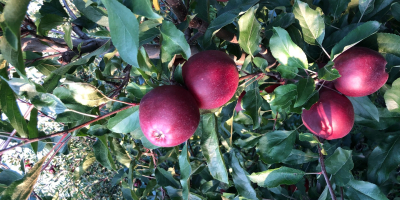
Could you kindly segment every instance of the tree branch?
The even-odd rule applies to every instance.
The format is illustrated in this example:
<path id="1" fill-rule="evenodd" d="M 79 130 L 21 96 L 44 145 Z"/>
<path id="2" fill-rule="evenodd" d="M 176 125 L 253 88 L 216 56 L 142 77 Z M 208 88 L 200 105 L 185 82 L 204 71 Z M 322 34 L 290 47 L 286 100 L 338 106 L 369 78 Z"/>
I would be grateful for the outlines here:
<path id="1" fill-rule="evenodd" d="M 318 143 L 317 148 L 318 146 L 319 160 L 321 165 L 322 173 L 325 179 L 328 186 L 329 191 L 331 196 L 333 200 L 336 200 L 336 197 L 333 190 L 331 183 L 330 183 L 328 175 L 326 171 L 323 155 L 321 151 L 321 148 Z"/>
<path id="2" fill-rule="evenodd" d="M 11 149 L 35 142 L 50 138 L 73 132 L 74 131 L 82 128 L 102 119 L 106 118 L 121 111 L 128 109 L 137 105 L 129 105 L 118 110 L 111 112 L 107 114 L 91 120 L 80 125 L 74 127 L 65 131 L 62 131 L 58 132 L 48 135 L 36 138 L 29 139 L 28 141 L 24 142 L 14 146 L 1 150 L 0 151 L 0 155 L 1 155 L 5 152 Z"/>

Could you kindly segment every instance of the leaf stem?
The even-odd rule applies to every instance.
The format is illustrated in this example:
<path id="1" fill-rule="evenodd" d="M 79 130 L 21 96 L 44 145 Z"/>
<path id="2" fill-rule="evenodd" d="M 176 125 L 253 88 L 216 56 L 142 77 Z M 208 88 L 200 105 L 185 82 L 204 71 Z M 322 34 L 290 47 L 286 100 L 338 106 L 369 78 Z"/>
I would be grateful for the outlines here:
<path id="1" fill-rule="evenodd" d="M 74 112 L 75 113 L 90 117 L 97 118 L 98 116 L 97 115 L 93 115 L 85 113 L 80 112 L 72 109 L 67 109 L 66 111 Z"/>
<path id="2" fill-rule="evenodd" d="M 323 174 L 325 179 L 328 186 L 329 191 L 332 198 L 332 200 L 336 200 L 336 197 L 333 190 L 331 183 L 330 183 L 328 175 L 326 171 L 323 155 L 321 151 L 321 148 L 319 144 L 316 146 L 318 147 L 319 159 L 321 165 L 322 173 Z"/>
<path id="3" fill-rule="evenodd" d="M 321 49 L 322 49 L 329 59 L 331 59 L 331 58 L 327 51 L 324 49 L 322 45 L 320 45 Z"/>

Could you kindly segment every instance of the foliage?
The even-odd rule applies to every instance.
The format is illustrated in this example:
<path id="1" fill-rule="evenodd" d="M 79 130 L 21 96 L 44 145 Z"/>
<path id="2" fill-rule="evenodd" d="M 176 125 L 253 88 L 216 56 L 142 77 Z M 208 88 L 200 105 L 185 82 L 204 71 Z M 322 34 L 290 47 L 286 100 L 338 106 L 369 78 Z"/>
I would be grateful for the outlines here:
<path id="1" fill-rule="evenodd" d="M 224 2 L 213 0 L 45 0 L 37 11 L 28 11 L 29 0 L 0 1 L 0 52 L 0 138 L 0 156 L 18 146 L 34 155 L 35 165 L 29 170 L 24 166 L 27 155 L 18 154 L 19 158 L 0 157 L 0 199 L 25 199 L 29 198 L 54 199 L 287 199 L 370 199 L 379 200 L 399 198 L 400 129 L 400 2 L 396 0 L 332 0 L 326 1 L 274 0 L 231 0 Z M 194 135 L 186 142 L 175 147 L 161 148 L 150 143 L 140 130 L 139 113 L 140 99 L 155 87 L 172 84 L 184 85 L 182 74 L 182 63 L 198 52 L 212 49 L 220 50 L 232 55 L 240 72 L 240 83 L 235 95 L 221 108 L 201 111 L 200 123 Z M 335 58 L 348 49 L 356 45 L 370 48 L 383 54 L 387 61 L 388 81 L 381 89 L 369 96 L 350 98 L 355 111 L 355 124 L 350 134 L 341 139 L 326 141 L 311 134 L 302 124 L 301 113 L 318 101 L 318 90 L 341 76 L 334 66 Z M 50 173 L 52 169 L 58 173 L 52 181 L 62 178 L 66 184 L 49 193 L 42 178 Z M 21 166 L 22 175 L 6 167 L 6 158 Z M 246 90 L 241 103 L 243 110 L 235 113 L 238 96 Z M 60 131 L 42 122 L 42 117 L 62 127 Z M 264 88 L 276 84 L 283 84 L 271 93 L 264 92 Z M 58 169 L 52 161 L 63 165 Z M 21 109 L 22 103 L 29 109 Z"/>

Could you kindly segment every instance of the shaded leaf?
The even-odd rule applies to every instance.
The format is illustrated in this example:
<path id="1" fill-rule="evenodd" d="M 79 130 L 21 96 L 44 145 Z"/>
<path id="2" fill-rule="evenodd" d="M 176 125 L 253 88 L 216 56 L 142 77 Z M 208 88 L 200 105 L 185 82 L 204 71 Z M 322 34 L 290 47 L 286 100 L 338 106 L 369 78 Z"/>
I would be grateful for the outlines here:
<path id="1" fill-rule="evenodd" d="M 315 87 L 314 79 L 310 77 L 309 78 L 300 80 L 297 85 L 297 99 L 294 105 L 294 107 L 299 107 L 303 105 L 312 97 L 314 93 Z"/>
<path id="2" fill-rule="evenodd" d="M 64 34 L 65 32 L 64 36 L 64 40 L 70 49 L 73 49 L 73 44 L 71 36 L 72 29 L 72 25 L 70 24 L 66 24 L 68 25 L 63 26 Z"/>
<path id="3" fill-rule="evenodd" d="M 359 18 L 362 18 L 362 16 L 371 12 L 374 8 L 374 4 L 375 0 L 359 0 L 359 5 L 358 5 L 360 13 L 361 13 L 361 17 Z"/>
<path id="4" fill-rule="evenodd" d="M 43 35 L 47 35 L 46 32 L 63 24 L 64 22 L 64 18 L 60 16 L 52 14 L 48 14 L 44 16 L 43 16 L 40 21 L 38 28 L 38 32 Z"/>
<path id="5" fill-rule="evenodd" d="M 275 106 L 281 109 L 284 109 L 288 107 L 295 101 L 297 94 L 297 86 L 293 84 L 286 84 L 288 85 L 284 85 L 277 87 L 274 91 L 275 95 L 275 99 L 271 102 L 270 101 L 271 106 Z"/>
<path id="6" fill-rule="evenodd" d="M 0 172 L 0 183 L 8 186 L 9 185 L 13 183 L 13 182 L 22 178 L 23 178 L 23 176 L 17 172 L 10 169 L 5 169 Z M 1 195 L 1 191 L 0 193 Z"/>
<path id="7" fill-rule="evenodd" d="M 376 120 L 378 123 L 379 121 L 379 113 L 377 108 L 375 104 L 374 105 L 368 97 L 369 96 L 366 96 L 362 97 L 347 97 L 351 102 L 353 106 L 355 114 L 367 119 Z"/>
<path id="8" fill-rule="evenodd" d="M 319 157 L 317 153 L 314 153 L 309 150 L 308 150 L 305 152 L 293 148 L 289 156 L 284 160 L 282 162 L 286 164 L 293 165 L 297 165 L 307 163 L 318 160 Z"/>
<path id="9" fill-rule="evenodd" d="M 101 9 L 91 5 L 87 6 L 85 1 L 83 0 L 73 0 L 73 2 L 77 9 L 82 13 L 89 19 L 94 22 L 102 26 L 104 26 L 108 27 L 109 25 L 109 21 L 107 16 L 105 12 Z"/>
<path id="10" fill-rule="evenodd" d="M 187 143 L 185 143 L 185 145 L 182 150 L 180 155 L 179 156 L 179 166 L 181 175 L 180 182 L 182 186 L 183 190 L 182 191 L 182 196 L 184 200 L 189 199 L 189 194 L 190 180 L 190 176 L 192 172 L 192 170 L 191 166 L 189 162 L 188 153 Z"/>
<path id="11" fill-rule="evenodd" d="M 247 176 L 248 174 L 246 170 L 244 170 L 235 154 L 239 153 L 237 149 L 232 149 L 229 153 L 229 164 L 232 169 L 232 173 L 231 173 L 235 187 L 240 195 L 246 198 L 251 199 L 258 199 L 256 192 L 252 186 L 250 181 L 248 177 Z"/>
<path id="12" fill-rule="evenodd" d="M 158 167 L 157 167 L 155 171 L 155 175 L 157 182 L 157 184 L 164 187 L 169 186 L 171 186 L 175 188 L 180 188 L 179 182 L 173 178 L 173 177 L 170 172 L 167 171 L 162 168 Z"/>
<path id="13" fill-rule="evenodd" d="M 52 0 L 49 2 L 45 2 L 44 1 L 43 6 L 40 7 L 39 12 L 42 16 L 45 16 L 47 14 L 52 14 L 57 15 L 63 17 L 69 17 L 68 15 L 61 4 L 60 1 L 56 0 Z"/>
<path id="14" fill-rule="evenodd" d="M 391 7 L 391 11 L 394 18 L 398 21 L 400 21 L 400 3 L 396 2 L 392 4 Z"/>
<path id="15" fill-rule="evenodd" d="M 375 21 L 370 21 L 361 25 L 354 29 L 335 45 L 332 49 L 331 54 L 331 58 L 332 60 L 336 58 L 338 56 L 345 51 L 349 49 L 364 39 L 371 35 L 375 33 L 379 30 L 381 24 L 379 22 Z"/>
<path id="16" fill-rule="evenodd" d="M 122 146 L 120 144 L 118 140 L 119 139 L 114 138 L 113 139 L 110 144 L 110 148 L 113 153 L 113 154 L 116 158 L 116 160 L 126 167 L 129 168 L 132 160 L 129 155 L 125 148 Z"/>
<path id="17" fill-rule="evenodd" d="M 217 136 L 216 124 L 216 120 L 214 115 L 215 114 L 212 113 L 208 114 L 202 115 L 201 122 L 202 129 L 201 142 L 201 147 L 203 154 L 206 159 L 208 168 L 212 176 L 216 179 L 224 183 L 228 183 L 228 175 L 222 155 L 219 148 L 219 142 Z"/>
<path id="18" fill-rule="evenodd" d="M 344 188 L 344 190 L 346 194 L 350 199 L 355 200 L 388 200 L 388 198 L 380 191 L 379 187 L 374 184 L 367 182 L 355 180 L 351 180 Z"/>
<path id="19" fill-rule="evenodd" d="M 346 9 L 351 0 L 329 0 L 329 10 L 331 15 L 336 19 L 340 17 L 340 16 Z"/>
<path id="20" fill-rule="evenodd" d="M 116 169 L 116 167 L 114 163 L 114 161 L 108 148 L 108 142 L 106 136 L 98 136 L 98 138 L 92 147 L 93 147 L 94 152 L 96 160 L 105 167 L 110 170 Z"/>
<path id="21" fill-rule="evenodd" d="M 354 164 L 352 160 L 352 154 L 351 156 L 352 151 L 348 150 L 345 150 L 340 147 L 335 150 L 335 151 L 330 157 L 325 160 L 325 164 L 327 172 L 328 173 L 333 175 L 333 176 L 332 180 L 339 186 L 345 186 L 352 178 L 353 177 L 351 172 L 352 168 L 353 170 Z"/>
<path id="22" fill-rule="evenodd" d="M 127 0 L 129 1 L 125 1 L 125 4 L 130 4 L 126 6 L 132 10 L 132 12 L 138 15 L 140 15 L 150 19 L 155 19 L 163 17 L 159 15 L 153 11 L 151 1 L 145 1 Z"/>
<path id="23" fill-rule="evenodd" d="M 30 139 L 34 138 L 38 138 L 39 137 L 38 124 L 38 110 L 35 108 L 34 107 L 31 111 L 30 116 L 30 120 L 29 120 L 27 128 L 29 133 L 29 137 Z M 36 155 L 38 151 L 38 142 L 34 142 L 32 143 L 31 144 L 32 148 Z"/>
<path id="24" fill-rule="evenodd" d="M 378 146 L 374 148 L 372 152 L 368 158 L 368 180 L 380 185 L 384 183 L 389 177 L 391 172 L 397 168 L 400 162 L 400 157 L 399 153 L 400 147 L 400 132 L 394 132 L 387 136 L 384 141 L 380 142 Z"/>
<path id="25" fill-rule="evenodd" d="M 257 87 L 256 89 L 245 92 L 247 93 L 243 96 L 242 101 L 242 105 L 245 111 L 244 112 L 250 116 L 252 118 L 253 122 L 253 129 L 257 129 L 260 125 L 260 119 L 259 121 L 260 115 L 260 111 L 263 101 L 262 96 L 261 98 L 259 90 Z"/>
<path id="26" fill-rule="evenodd" d="M 257 146 L 259 156 L 262 161 L 268 164 L 279 163 L 286 159 L 290 154 L 294 144 L 296 137 L 296 131 L 288 131 L 278 130 L 280 131 L 275 131 L 267 133 L 262 137 L 261 137 Z"/>
<path id="27" fill-rule="evenodd" d="M 37 93 L 31 100 L 32 104 L 34 104 L 36 108 L 37 108 L 41 111 L 47 115 L 51 115 L 53 113 L 59 114 L 64 112 L 68 110 L 68 109 L 64 104 L 59 98 L 52 94 L 46 93 Z"/>

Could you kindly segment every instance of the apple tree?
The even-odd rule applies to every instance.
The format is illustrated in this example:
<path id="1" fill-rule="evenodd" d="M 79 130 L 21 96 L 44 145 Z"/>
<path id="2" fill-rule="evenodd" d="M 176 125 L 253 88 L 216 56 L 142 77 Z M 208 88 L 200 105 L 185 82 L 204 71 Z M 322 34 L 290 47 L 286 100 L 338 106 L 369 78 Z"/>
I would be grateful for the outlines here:
<path id="1" fill-rule="evenodd" d="M 367 199 L 380 200 L 400 198 L 400 31 L 400 0 L 112 0 L 0 0 L 0 116 L 0 199 L 280 199 Z M 34 164 L 21 162 L 22 174 L 8 168 L 4 154 L 18 148 L 31 152 L 35 158 Z M 56 193 L 45 192 L 40 177 L 58 170 L 57 165 L 64 169 L 62 177 L 72 184 L 62 185 Z M 166 126 L 173 130 L 179 128 L 179 134 L 149 131 L 149 120 L 152 126 Z M 196 107 L 196 100 L 199 105 L 215 105 L 207 99 L 228 91 L 230 95 L 219 98 L 217 107 Z M 59 129 L 54 129 L 41 122 L 43 118 L 58 125 Z M 221 70 L 227 61 L 233 63 L 230 72 Z M 162 139 L 171 146 L 156 146 L 154 141 Z M 179 88 L 167 93 L 163 88 Z M 26 154 L 16 154 L 24 159 L 28 159 Z M 227 89 L 226 82 L 234 86 Z M 193 71 L 185 72 L 193 65 Z M 200 95 L 208 97 L 199 100 Z"/>

